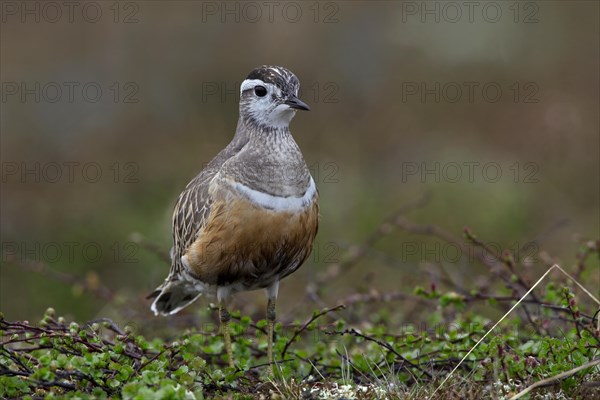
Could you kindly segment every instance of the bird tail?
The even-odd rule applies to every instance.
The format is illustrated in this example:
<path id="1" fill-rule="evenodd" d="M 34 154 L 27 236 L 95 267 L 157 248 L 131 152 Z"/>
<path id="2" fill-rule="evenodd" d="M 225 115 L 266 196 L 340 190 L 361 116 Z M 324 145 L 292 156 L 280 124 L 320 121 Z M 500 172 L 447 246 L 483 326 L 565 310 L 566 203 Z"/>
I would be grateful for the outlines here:
<path id="1" fill-rule="evenodd" d="M 195 301 L 202 294 L 192 283 L 182 280 L 167 280 L 152 293 L 147 298 L 149 299 L 154 298 L 151 308 L 155 315 L 171 315 L 176 313 Z"/>

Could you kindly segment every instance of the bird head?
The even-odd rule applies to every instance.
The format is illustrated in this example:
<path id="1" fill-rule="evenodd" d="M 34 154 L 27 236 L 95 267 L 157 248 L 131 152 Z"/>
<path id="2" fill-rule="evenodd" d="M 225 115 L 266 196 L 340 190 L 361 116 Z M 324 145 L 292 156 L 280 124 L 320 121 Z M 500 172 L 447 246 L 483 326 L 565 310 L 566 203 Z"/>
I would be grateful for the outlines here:
<path id="1" fill-rule="evenodd" d="M 252 71 L 242 83 L 240 89 L 240 116 L 247 122 L 262 128 L 271 129 L 287 128 L 297 110 L 310 110 L 309 106 L 298 98 L 300 84 L 296 76 L 286 68 L 275 66 L 262 66 Z"/>

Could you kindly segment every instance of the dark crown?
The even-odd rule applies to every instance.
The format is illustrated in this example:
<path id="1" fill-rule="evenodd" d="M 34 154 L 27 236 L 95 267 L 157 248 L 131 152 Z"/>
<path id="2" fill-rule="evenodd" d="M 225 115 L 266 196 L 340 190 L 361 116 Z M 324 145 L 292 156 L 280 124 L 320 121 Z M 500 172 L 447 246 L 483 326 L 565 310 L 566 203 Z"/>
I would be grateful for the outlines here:
<path id="1" fill-rule="evenodd" d="M 282 67 L 265 65 L 255 69 L 248 75 L 247 79 L 259 79 L 266 83 L 274 84 L 284 92 L 290 91 L 296 94 L 299 88 L 299 82 L 296 76 L 288 69 Z"/>

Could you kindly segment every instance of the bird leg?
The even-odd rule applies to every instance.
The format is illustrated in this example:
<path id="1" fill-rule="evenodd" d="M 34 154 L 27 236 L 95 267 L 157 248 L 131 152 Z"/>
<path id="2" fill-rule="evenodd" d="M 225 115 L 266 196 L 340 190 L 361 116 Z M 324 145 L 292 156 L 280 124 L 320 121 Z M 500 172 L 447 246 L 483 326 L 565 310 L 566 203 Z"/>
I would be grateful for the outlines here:
<path id="1" fill-rule="evenodd" d="M 276 318 L 276 301 L 278 292 L 279 282 L 277 281 L 267 288 L 267 295 L 268 299 L 267 310 L 266 314 L 268 325 L 268 360 L 271 365 L 273 376 L 275 372 L 275 367 L 273 353 L 273 343 L 274 329 Z"/>
<path id="2" fill-rule="evenodd" d="M 276 298 L 269 298 L 267 308 L 267 315 L 266 313 L 268 324 L 268 360 L 274 369 L 273 360 L 274 362 L 273 355 L 273 342 L 274 328 L 276 317 Z"/>
<path id="3" fill-rule="evenodd" d="M 229 365 L 232 369 L 234 366 L 232 351 L 231 339 L 230 335 L 229 322 L 231 318 L 230 314 L 226 308 L 223 302 L 219 302 L 219 314 L 221 326 L 222 333 L 224 337 L 226 351 L 227 353 Z"/>

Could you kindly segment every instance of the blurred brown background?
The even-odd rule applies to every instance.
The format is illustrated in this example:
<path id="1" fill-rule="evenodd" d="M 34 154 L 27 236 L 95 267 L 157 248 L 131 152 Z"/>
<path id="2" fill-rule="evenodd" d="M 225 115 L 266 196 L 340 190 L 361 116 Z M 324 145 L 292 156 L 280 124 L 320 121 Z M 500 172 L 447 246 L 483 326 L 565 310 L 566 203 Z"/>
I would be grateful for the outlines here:
<path id="1" fill-rule="evenodd" d="M 502 250 L 524 248 L 533 263 L 528 275 L 536 280 L 547 268 L 537 251 L 543 250 L 570 269 L 582 240 L 599 238 L 599 6 L 597 2 L 482 2 L 470 7 L 462 2 L 238 2 L 154 1 L 78 3 L 71 7 L 56 2 L 1 2 L 2 155 L 0 310 L 10 319 L 38 318 L 48 305 L 73 318 L 91 319 L 124 304 L 150 319 L 149 303 L 142 298 L 163 280 L 170 266 L 158 256 L 135 241 L 140 235 L 166 253 L 170 247 L 170 214 L 180 189 L 231 139 L 237 122 L 238 85 L 254 67 L 264 64 L 282 65 L 294 71 L 302 82 L 302 99 L 311 105 L 312 112 L 297 114 L 291 129 L 314 173 L 321 195 L 322 222 L 316 252 L 301 270 L 282 284 L 280 315 L 303 318 L 319 304 L 304 303 L 308 309 L 300 311 L 306 285 L 329 266 L 342 260 L 396 209 L 429 193 L 432 200 L 406 215 L 413 222 L 438 225 L 459 236 L 465 225 Z M 439 240 L 396 232 L 377 243 L 355 267 L 327 284 L 323 300 L 328 304 L 358 291 L 411 291 L 415 285 L 428 286 L 432 280 L 429 265 L 445 271 L 469 289 L 489 270 L 463 256 L 459 261 Z M 261 292 L 239 295 L 235 308 L 262 313 L 264 298 Z M 93 288 L 106 287 L 112 292 L 105 298 L 84 293 L 82 285 L 67 282 L 77 276 Z M 598 294 L 600 267 L 595 259 L 583 282 Z M 29 270 L 41 266 L 61 275 L 55 280 Z"/>

